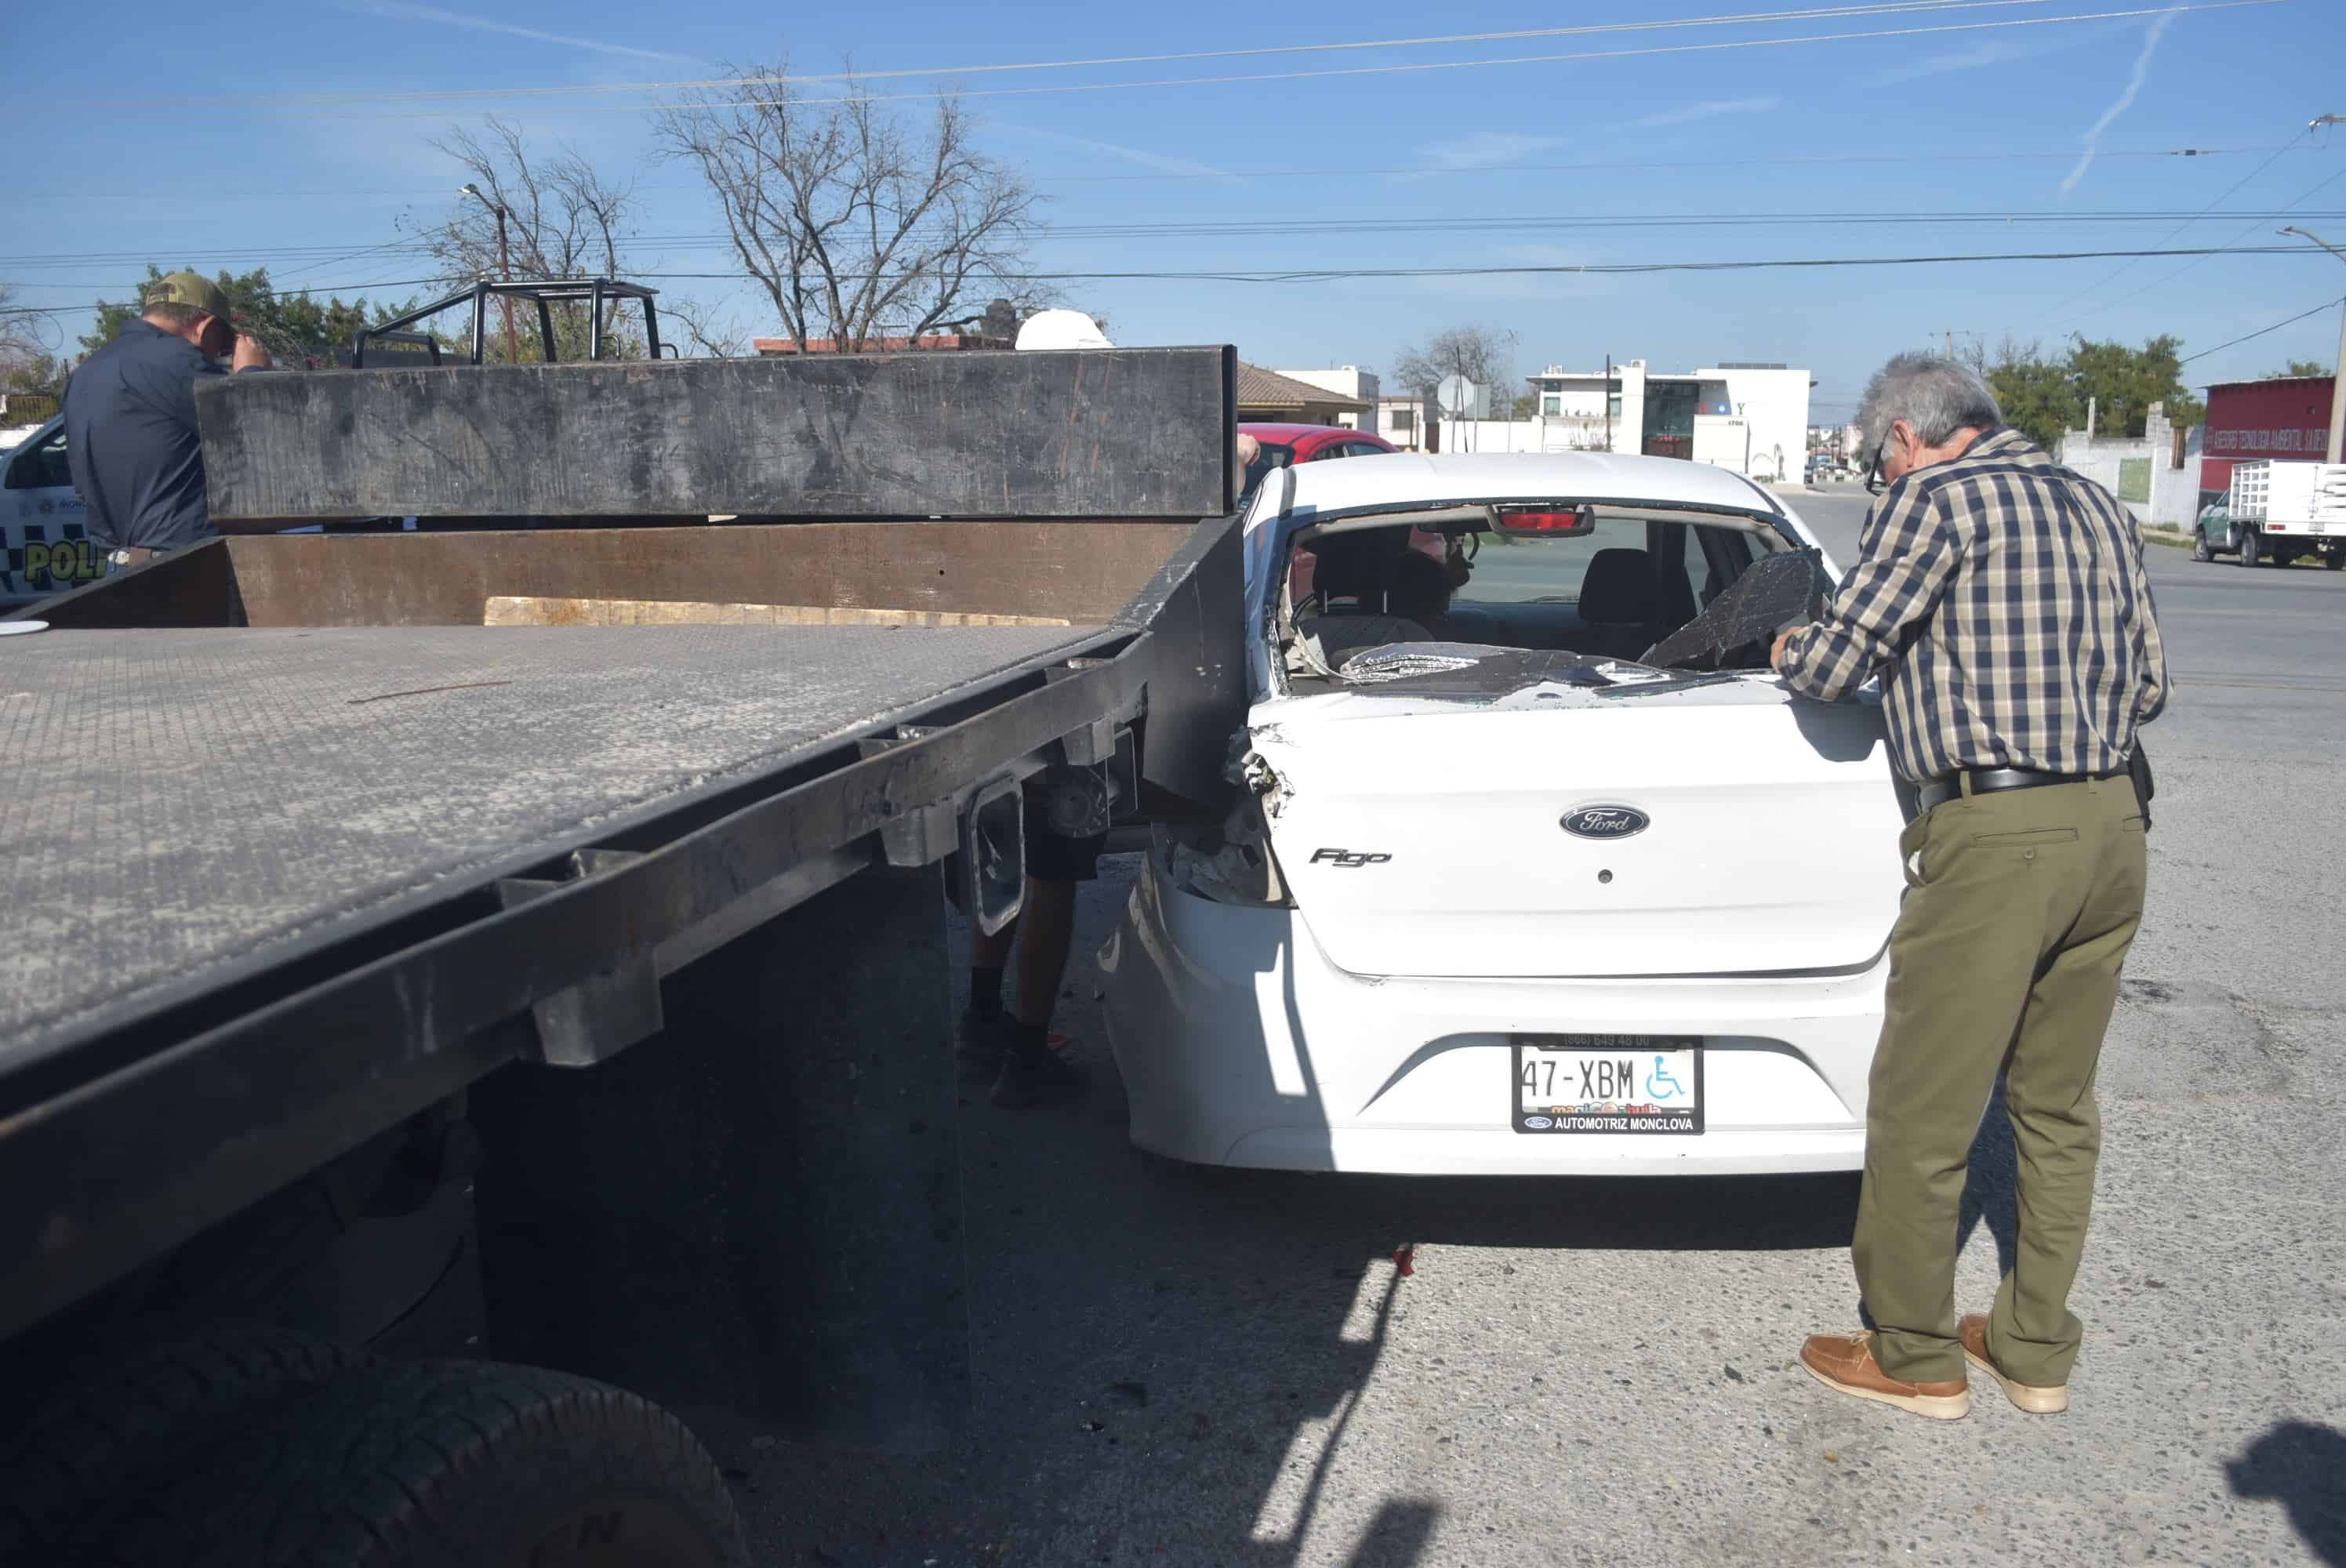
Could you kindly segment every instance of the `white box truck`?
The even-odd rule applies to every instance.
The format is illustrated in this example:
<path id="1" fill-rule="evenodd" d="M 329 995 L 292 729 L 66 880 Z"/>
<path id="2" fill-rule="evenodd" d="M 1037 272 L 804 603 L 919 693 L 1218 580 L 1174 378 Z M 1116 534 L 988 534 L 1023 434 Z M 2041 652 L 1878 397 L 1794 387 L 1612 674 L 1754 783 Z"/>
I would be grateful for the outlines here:
<path id="1" fill-rule="evenodd" d="M 2225 502 L 2204 510 L 2195 531 L 2194 560 L 2209 561 L 2218 554 L 2237 554 L 2239 565 L 2253 566 L 2268 560 L 2286 565 L 2303 556 L 2317 555 L 2328 569 L 2346 568 L 2346 464 L 2263 460 L 2236 463 Z"/>

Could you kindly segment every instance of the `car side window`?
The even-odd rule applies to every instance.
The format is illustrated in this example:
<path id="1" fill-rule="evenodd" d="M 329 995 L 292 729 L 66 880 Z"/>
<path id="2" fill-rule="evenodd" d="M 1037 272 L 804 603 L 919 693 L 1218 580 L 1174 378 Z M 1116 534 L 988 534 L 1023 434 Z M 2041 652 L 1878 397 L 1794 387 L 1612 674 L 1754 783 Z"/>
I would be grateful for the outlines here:
<path id="1" fill-rule="evenodd" d="M 66 430 L 61 423 L 57 430 L 36 447 L 21 448 L 8 466 L 5 486 L 9 489 L 64 487 L 73 484 L 66 452 Z"/>

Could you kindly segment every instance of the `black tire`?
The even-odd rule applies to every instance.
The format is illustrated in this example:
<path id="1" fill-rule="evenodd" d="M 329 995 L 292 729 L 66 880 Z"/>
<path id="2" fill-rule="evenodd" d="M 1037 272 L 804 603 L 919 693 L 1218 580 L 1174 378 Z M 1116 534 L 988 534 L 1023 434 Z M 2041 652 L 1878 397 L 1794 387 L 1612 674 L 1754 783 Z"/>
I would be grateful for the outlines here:
<path id="1" fill-rule="evenodd" d="M 2213 559 L 2213 553 L 2208 544 L 2204 527 L 2195 529 L 2192 559 L 2198 563 L 2208 563 Z"/>
<path id="2" fill-rule="evenodd" d="M 117 1349 L 83 1373 L 68 1372 L 0 1446 L 0 1563 L 66 1561 L 66 1544 L 97 1528 L 127 1501 L 165 1483 L 305 1389 L 368 1363 L 368 1358 L 290 1329 L 222 1329 L 124 1354 Z"/>
<path id="3" fill-rule="evenodd" d="M 2331 549 L 2322 552 L 2321 562 L 2326 570 L 2337 571 L 2346 567 L 2346 549 Z"/>
<path id="4" fill-rule="evenodd" d="M 2244 528 L 2240 533 L 2239 546 L 2239 564 L 2244 567 L 2254 568 L 2262 563 L 2264 553 L 2260 536 L 2255 529 Z"/>
<path id="5" fill-rule="evenodd" d="M 677 1418 L 636 1395 L 576 1376 L 486 1362 L 384 1363 L 315 1388 L 209 1467 L 200 1467 L 118 1529 L 87 1561 L 136 1568 L 746 1568 L 747 1553 L 730 1492 L 715 1461 Z"/>

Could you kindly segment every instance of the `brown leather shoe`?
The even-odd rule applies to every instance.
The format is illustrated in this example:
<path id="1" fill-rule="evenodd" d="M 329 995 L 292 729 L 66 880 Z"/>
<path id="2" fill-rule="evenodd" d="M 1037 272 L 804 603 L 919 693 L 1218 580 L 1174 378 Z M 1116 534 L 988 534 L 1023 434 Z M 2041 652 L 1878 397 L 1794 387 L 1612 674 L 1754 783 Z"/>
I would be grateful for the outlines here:
<path id="1" fill-rule="evenodd" d="M 1841 1393 L 1887 1404 L 1933 1420 L 1963 1419 L 1969 1411 L 1968 1382 L 1963 1379 L 1917 1383 L 1892 1378 L 1873 1359 L 1871 1329 L 1852 1334 L 1820 1334 L 1808 1338 L 1800 1353 L 1800 1365 L 1820 1381 Z"/>
<path id="2" fill-rule="evenodd" d="M 1966 1314 L 1959 1321 L 1959 1339 L 1968 1363 L 1995 1379 L 2015 1408 L 2032 1413 L 2063 1413 L 2070 1402 L 2067 1385 L 2049 1386 L 2025 1385 L 2010 1378 L 1994 1364 L 1987 1351 L 1988 1314 Z"/>

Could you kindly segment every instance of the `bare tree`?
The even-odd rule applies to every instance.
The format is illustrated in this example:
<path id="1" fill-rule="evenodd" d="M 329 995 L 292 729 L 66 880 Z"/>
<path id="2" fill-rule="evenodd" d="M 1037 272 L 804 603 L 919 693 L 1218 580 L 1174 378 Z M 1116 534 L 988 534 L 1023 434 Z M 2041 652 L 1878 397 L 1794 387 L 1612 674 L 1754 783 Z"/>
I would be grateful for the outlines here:
<path id="1" fill-rule="evenodd" d="M 1433 396 L 1443 380 L 1454 375 L 1501 396 L 1504 384 L 1512 380 L 1516 335 L 1511 331 L 1470 323 L 1439 332 L 1421 345 L 1402 349 L 1395 357 L 1392 374 L 1397 384 L 1424 395 Z"/>
<path id="2" fill-rule="evenodd" d="M 17 285 L 12 282 L 0 282 L 0 373 L 15 376 L 49 357 L 49 345 L 43 341 L 40 327 L 44 316 L 16 303 Z"/>
<path id="3" fill-rule="evenodd" d="M 480 197 L 460 196 L 438 217 L 407 216 L 402 223 L 457 279 L 502 279 L 508 266 L 514 279 L 620 277 L 625 268 L 624 245 L 638 205 L 633 182 L 609 178 L 567 145 L 545 162 L 536 161 L 519 127 L 490 116 L 480 134 L 458 126 L 429 144 L 458 164 Z M 585 356 L 587 340 L 586 309 L 576 305 L 556 307 L 557 352 L 565 359 Z M 617 302 L 607 307 L 605 331 L 613 337 L 605 349 L 643 351 Z M 498 210 L 505 212 L 503 253 L 500 247 Z"/>
<path id="4" fill-rule="evenodd" d="M 780 68 L 736 68 L 727 86 L 691 93 L 687 103 L 660 114 L 655 134 L 665 156 L 697 167 L 719 206 L 739 264 L 770 296 L 788 334 L 803 345 L 825 339 L 840 351 L 861 351 L 880 335 L 920 336 L 943 323 L 980 314 L 994 295 L 1030 296 L 1020 276 L 1035 233 L 1037 197 L 1015 172 L 976 150 L 972 120 L 951 97 L 939 102 L 932 123 L 916 127 L 854 84 L 841 97 L 811 99 L 793 96 Z"/>
<path id="5" fill-rule="evenodd" d="M 719 321 L 713 307 L 697 300 L 664 295 L 659 305 L 664 341 L 673 341 L 694 351 L 692 357 L 713 358 L 746 357 L 751 351 L 750 336 L 730 315 Z"/>
<path id="6" fill-rule="evenodd" d="M 16 304 L 17 285 L 0 281 L 0 423 L 18 423 L 45 418 L 57 411 L 68 368 L 50 349 L 49 338 L 63 339 L 46 312 Z"/>

